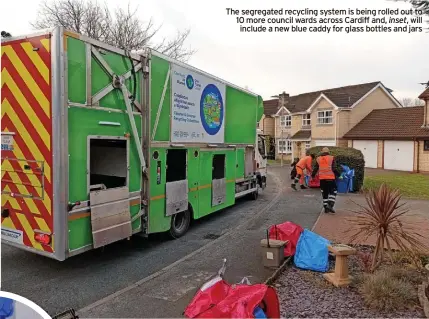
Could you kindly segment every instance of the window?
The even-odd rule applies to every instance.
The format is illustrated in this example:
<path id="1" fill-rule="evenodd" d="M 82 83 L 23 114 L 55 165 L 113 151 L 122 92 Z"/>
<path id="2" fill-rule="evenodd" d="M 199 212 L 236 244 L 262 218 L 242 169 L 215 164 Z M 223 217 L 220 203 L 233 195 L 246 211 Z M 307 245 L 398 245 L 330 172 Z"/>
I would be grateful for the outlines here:
<path id="1" fill-rule="evenodd" d="M 424 143 L 424 151 L 429 151 L 429 140 L 425 140 Z"/>
<path id="2" fill-rule="evenodd" d="M 311 114 L 303 114 L 302 119 L 302 126 L 310 126 L 311 124 Z"/>
<path id="3" fill-rule="evenodd" d="M 289 115 L 284 115 L 286 116 L 281 116 L 280 119 L 280 125 L 283 127 L 290 127 L 291 125 L 291 116 Z"/>
<path id="4" fill-rule="evenodd" d="M 311 146 L 311 142 L 310 141 L 306 141 L 305 144 L 305 148 L 306 150 L 310 148 Z"/>
<path id="5" fill-rule="evenodd" d="M 318 124 L 332 124 L 333 120 L 333 117 L 332 110 L 328 111 L 318 111 Z"/>
<path id="6" fill-rule="evenodd" d="M 292 153 L 292 142 L 289 140 L 284 139 L 280 139 L 279 141 L 278 139 L 278 153 L 281 154 L 287 154 Z"/>
<path id="7" fill-rule="evenodd" d="M 266 156 L 265 141 L 265 139 L 261 136 L 258 135 L 258 148 L 259 152 L 262 157 Z"/>

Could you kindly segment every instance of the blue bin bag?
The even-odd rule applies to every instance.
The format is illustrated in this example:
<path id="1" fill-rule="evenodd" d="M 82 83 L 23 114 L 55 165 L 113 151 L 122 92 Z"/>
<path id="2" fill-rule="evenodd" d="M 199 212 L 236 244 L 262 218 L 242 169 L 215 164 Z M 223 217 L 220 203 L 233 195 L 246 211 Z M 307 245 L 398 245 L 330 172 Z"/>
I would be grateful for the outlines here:
<path id="1" fill-rule="evenodd" d="M 354 169 L 350 169 L 349 167 L 345 165 L 341 165 L 342 169 L 342 171 L 340 177 L 342 178 L 337 179 L 336 184 L 337 182 L 337 189 L 339 193 L 344 193 L 353 192 L 354 189 L 353 186 L 354 173 L 355 173 Z"/>
<path id="2" fill-rule="evenodd" d="M 260 307 L 256 307 L 253 313 L 254 314 L 254 318 L 267 318 L 264 312 Z"/>
<path id="3" fill-rule="evenodd" d="M 348 193 L 349 191 L 350 180 L 345 178 L 341 179 L 339 179 L 336 181 L 337 189 L 338 193 Z"/>
<path id="4" fill-rule="evenodd" d="M 301 235 L 298 241 L 294 258 L 294 263 L 296 267 L 303 269 L 321 272 L 326 272 L 329 268 L 328 257 L 329 253 L 328 250 L 328 246 L 331 242 L 317 234 L 305 229 Z"/>

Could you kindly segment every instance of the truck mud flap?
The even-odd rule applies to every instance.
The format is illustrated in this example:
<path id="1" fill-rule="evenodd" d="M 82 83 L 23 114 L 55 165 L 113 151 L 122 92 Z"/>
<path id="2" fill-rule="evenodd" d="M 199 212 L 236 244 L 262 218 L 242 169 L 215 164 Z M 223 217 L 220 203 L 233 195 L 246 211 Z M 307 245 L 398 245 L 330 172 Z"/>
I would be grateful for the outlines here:
<path id="1" fill-rule="evenodd" d="M 166 183 L 166 216 L 170 216 L 179 213 L 188 209 L 188 180 L 183 180 L 179 181 L 170 182 Z"/>
<path id="2" fill-rule="evenodd" d="M 226 179 L 224 178 L 222 179 L 214 179 L 212 182 L 212 206 L 216 206 L 224 203 L 226 198 Z"/>
<path id="3" fill-rule="evenodd" d="M 91 218 L 93 241 L 94 248 L 98 248 L 119 240 L 132 236 L 132 230 L 129 203 L 129 191 L 127 187 L 118 188 L 96 191 L 90 193 L 91 213 Z"/>

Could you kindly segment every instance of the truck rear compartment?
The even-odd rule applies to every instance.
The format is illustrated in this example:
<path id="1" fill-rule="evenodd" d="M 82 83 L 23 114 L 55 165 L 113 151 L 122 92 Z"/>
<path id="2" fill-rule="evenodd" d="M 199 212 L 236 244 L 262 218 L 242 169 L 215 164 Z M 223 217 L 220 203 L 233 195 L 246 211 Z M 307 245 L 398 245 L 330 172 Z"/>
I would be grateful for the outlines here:
<path id="1" fill-rule="evenodd" d="M 255 123 L 262 106 L 257 96 L 185 65 L 179 69 L 195 78 L 195 92 L 204 81 L 211 90 L 194 93 L 206 97 L 199 103 L 222 106 L 220 112 L 209 109 L 208 116 L 196 102 L 187 102 L 186 107 L 195 107 L 189 123 L 208 121 L 202 135 L 198 132 L 187 132 L 188 122 L 185 128 L 175 127 L 184 138 L 204 136 L 205 140 L 173 142 L 176 133 L 172 126 L 173 111 L 175 91 L 172 70 L 181 63 L 150 50 L 145 55 L 137 56 L 80 35 L 57 28 L 52 33 L 2 42 L 2 237 L 7 243 L 63 260 L 68 257 L 127 238 L 136 233 L 149 234 L 171 230 L 178 216 L 200 218 L 233 205 L 237 198 L 256 192 L 255 164 Z M 214 92 L 212 80 L 222 89 Z M 222 95 L 217 104 L 212 101 L 217 94 Z M 194 89 L 189 81 L 186 90 Z M 229 101 L 227 113 L 223 103 Z M 224 129 L 221 123 L 229 123 Z"/>
<path id="2" fill-rule="evenodd" d="M 52 205 L 53 185 L 54 177 L 52 173 L 53 161 L 52 134 L 51 71 L 51 47 L 50 34 L 43 35 L 2 42 L 1 48 L 2 76 L 1 90 L 2 96 L 1 126 L 2 144 L 1 165 L 2 203 L 2 239 L 13 244 L 33 250 L 49 253 L 53 252 L 53 222 Z"/>

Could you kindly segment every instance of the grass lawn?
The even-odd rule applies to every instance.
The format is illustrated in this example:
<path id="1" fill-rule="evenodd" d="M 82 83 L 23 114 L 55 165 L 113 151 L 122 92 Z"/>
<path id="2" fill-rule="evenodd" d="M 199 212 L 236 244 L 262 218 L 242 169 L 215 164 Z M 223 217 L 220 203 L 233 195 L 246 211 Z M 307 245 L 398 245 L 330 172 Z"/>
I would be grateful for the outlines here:
<path id="1" fill-rule="evenodd" d="M 369 189 L 378 187 L 384 182 L 389 186 L 393 188 L 399 189 L 404 197 L 416 199 L 424 199 L 429 200 L 429 175 L 419 174 L 414 174 L 403 172 L 396 172 L 384 171 L 377 174 L 378 173 L 365 174 L 364 189 Z"/>

